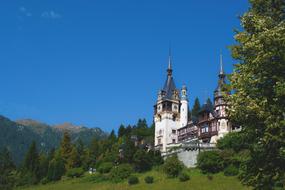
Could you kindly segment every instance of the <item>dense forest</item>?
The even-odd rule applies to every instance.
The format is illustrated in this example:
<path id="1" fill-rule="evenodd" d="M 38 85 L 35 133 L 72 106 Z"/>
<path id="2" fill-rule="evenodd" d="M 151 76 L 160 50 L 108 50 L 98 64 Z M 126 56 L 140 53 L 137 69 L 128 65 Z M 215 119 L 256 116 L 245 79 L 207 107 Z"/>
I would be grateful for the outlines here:
<path id="1" fill-rule="evenodd" d="M 32 141 L 36 142 L 38 150 L 41 152 L 49 152 L 53 148 L 58 147 L 65 131 L 68 131 L 71 137 L 72 142 L 77 141 L 80 137 L 84 144 L 89 144 L 93 138 L 102 139 L 107 137 L 107 133 L 106 133 L 99 128 L 89 128 L 82 126 L 75 126 L 69 123 L 65 123 L 60 125 L 51 126 L 40 122 L 29 119 L 14 121 L 12 121 L 4 116 L 0 116 L 0 131 L 1 129 L 0 138 L 0 150 L 7 148 L 11 153 L 14 163 L 18 166 L 21 162 Z"/>

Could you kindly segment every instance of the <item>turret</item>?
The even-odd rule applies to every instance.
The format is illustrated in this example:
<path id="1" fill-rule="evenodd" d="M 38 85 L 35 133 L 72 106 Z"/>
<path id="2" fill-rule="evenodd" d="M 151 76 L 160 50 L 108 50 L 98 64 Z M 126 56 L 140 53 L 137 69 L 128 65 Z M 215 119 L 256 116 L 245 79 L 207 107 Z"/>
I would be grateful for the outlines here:
<path id="1" fill-rule="evenodd" d="M 220 138 L 224 136 L 226 134 L 231 131 L 231 125 L 227 118 L 226 109 L 227 105 L 224 99 L 225 92 L 223 88 L 226 83 L 225 80 L 226 76 L 223 69 L 223 62 L 222 55 L 220 55 L 220 69 L 218 77 L 218 85 L 214 93 L 214 109 L 216 113 L 216 117 L 218 118 L 217 123 L 218 134 L 218 138 Z"/>
<path id="2" fill-rule="evenodd" d="M 181 127 L 183 127 L 187 125 L 188 119 L 188 101 L 187 92 L 187 88 L 184 84 L 181 91 L 181 103 L 180 112 L 180 116 L 181 120 L 180 118 Z"/>
<path id="3" fill-rule="evenodd" d="M 166 80 L 162 90 L 159 91 L 157 101 L 154 107 L 154 112 L 155 134 L 155 147 L 163 152 L 166 151 L 167 146 L 172 143 L 177 143 L 177 130 L 180 126 L 180 91 L 176 88 L 172 74 L 173 70 L 172 69 L 172 62 L 171 55 L 169 52 L 169 57 L 168 64 Z"/>

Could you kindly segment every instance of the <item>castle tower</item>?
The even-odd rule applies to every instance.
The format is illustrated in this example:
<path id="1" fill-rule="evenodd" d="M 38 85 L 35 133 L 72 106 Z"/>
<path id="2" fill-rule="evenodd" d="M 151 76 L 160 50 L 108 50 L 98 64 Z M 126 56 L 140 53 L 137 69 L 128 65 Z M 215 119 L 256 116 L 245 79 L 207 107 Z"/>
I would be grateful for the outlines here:
<path id="1" fill-rule="evenodd" d="M 217 122 L 218 138 L 220 138 L 224 136 L 226 134 L 231 131 L 231 125 L 227 118 L 226 109 L 227 105 L 223 97 L 225 92 L 223 90 L 223 86 L 226 84 L 225 79 L 226 76 L 223 69 L 223 62 L 222 55 L 220 55 L 220 71 L 218 77 L 218 85 L 215 91 L 214 92 L 214 109 L 217 114 L 218 121 Z"/>
<path id="2" fill-rule="evenodd" d="M 182 87 L 181 94 L 181 102 L 180 113 L 181 117 L 180 121 L 181 125 L 180 127 L 185 127 L 187 125 L 188 121 L 188 101 L 187 92 L 187 88 L 184 84 Z"/>
<path id="3" fill-rule="evenodd" d="M 180 121 L 180 101 L 179 90 L 176 88 L 172 74 L 173 70 L 172 69 L 172 58 L 170 52 L 169 54 L 167 76 L 163 89 L 159 91 L 157 101 L 154 107 L 154 112 L 155 134 L 155 147 L 161 151 L 164 152 L 169 144 L 173 143 L 177 143 L 177 129 L 181 126 Z"/>

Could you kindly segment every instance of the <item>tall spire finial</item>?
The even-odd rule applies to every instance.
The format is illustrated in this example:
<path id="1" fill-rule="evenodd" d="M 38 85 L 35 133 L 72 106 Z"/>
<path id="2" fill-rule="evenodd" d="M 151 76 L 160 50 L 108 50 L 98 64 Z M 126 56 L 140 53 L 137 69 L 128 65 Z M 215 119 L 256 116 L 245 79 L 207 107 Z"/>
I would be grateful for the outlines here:
<path id="1" fill-rule="evenodd" d="M 223 57 L 221 52 L 220 55 L 220 74 L 223 75 L 224 74 L 223 65 Z"/>
<path id="2" fill-rule="evenodd" d="M 168 63 L 168 67 L 167 72 L 170 77 L 172 74 L 172 58 L 171 51 L 171 47 L 169 47 L 169 52 Z"/>

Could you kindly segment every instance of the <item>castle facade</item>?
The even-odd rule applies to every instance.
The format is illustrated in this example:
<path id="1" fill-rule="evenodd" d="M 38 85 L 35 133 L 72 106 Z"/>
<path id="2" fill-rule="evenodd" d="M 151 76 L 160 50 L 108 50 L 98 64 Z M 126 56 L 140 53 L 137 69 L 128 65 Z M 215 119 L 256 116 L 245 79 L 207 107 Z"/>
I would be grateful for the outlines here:
<path id="1" fill-rule="evenodd" d="M 215 144 L 219 138 L 221 138 L 226 134 L 240 129 L 239 127 L 232 125 L 228 118 L 226 111 L 228 105 L 227 104 L 224 99 L 223 85 L 226 85 L 226 76 L 223 69 L 222 56 L 220 59 L 220 70 L 218 76 L 218 83 L 217 87 L 214 91 L 214 105 L 204 104 L 199 112 L 198 117 L 196 118 L 190 116 L 188 96 L 187 93 L 187 89 L 185 85 L 180 89 L 176 87 L 173 76 L 172 61 L 171 54 L 169 56 L 166 81 L 162 89 L 159 91 L 157 101 L 154 108 L 155 137 L 154 142 L 155 148 L 160 150 L 162 152 L 166 152 L 168 148 L 188 141 L 197 140 L 202 143 L 210 143 Z"/>

